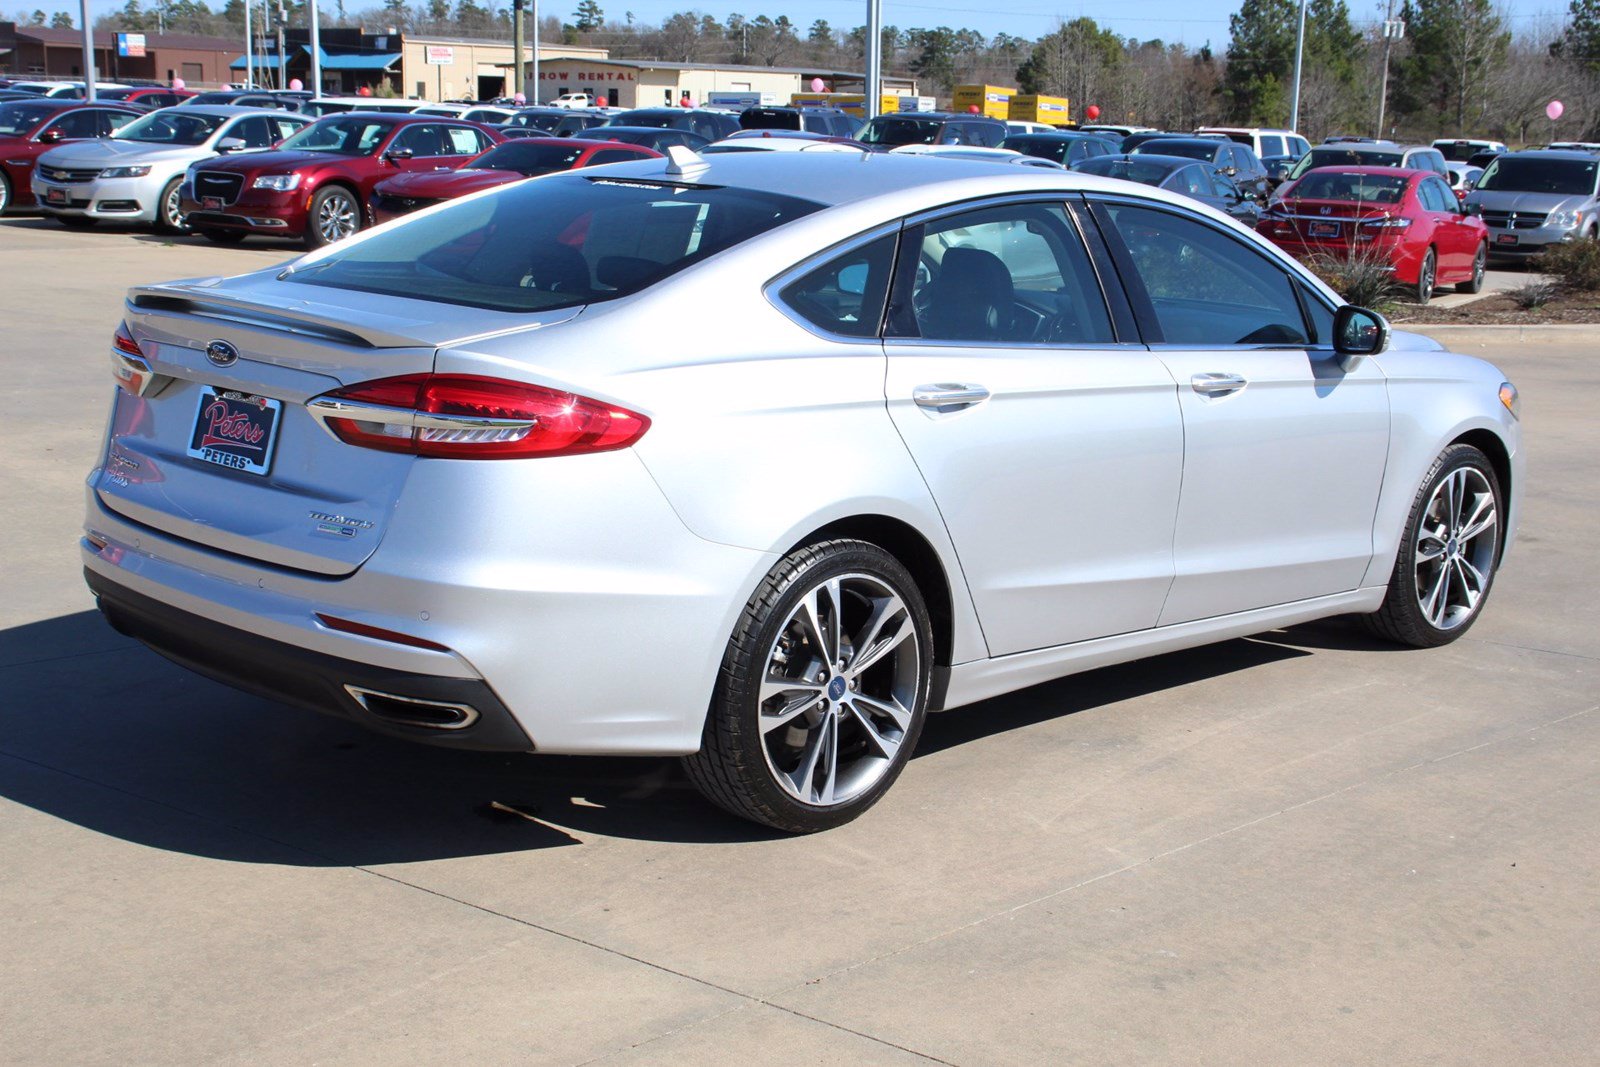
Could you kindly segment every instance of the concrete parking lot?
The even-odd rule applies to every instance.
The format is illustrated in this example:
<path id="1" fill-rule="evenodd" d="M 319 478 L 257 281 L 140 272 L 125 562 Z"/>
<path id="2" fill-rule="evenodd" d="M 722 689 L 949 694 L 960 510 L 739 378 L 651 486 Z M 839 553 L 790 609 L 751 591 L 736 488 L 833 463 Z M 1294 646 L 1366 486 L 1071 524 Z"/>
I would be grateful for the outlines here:
<path id="1" fill-rule="evenodd" d="M 1521 534 L 1480 624 L 1458 644 L 1428 652 L 1393 650 L 1340 621 L 1307 626 L 1067 679 L 932 719 L 917 757 L 885 801 L 854 825 L 803 840 L 765 834 L 702 803 L 671 762 L 505 757 L 414 747 L 202 681 L 113 633 L 94 612 L 75 556 L 83 480 L 99 444 L 110 390 L 106 346 L 130 283 L 270 266 L 293 249 L 225 248 L 117 231 L 67 232 L 39 219 L 0 221 L 0 318 L 7 326 L 0 403 L 0 516 L 0 1061 L 19 1064 L 476 1062 L 489 1063 L 1594 1063 L 1600 1012 L 1600 554 L 1595 548 L 1600 382 L 1595 329 L 1439 332 L 1462 350 L 1496 359 L 1522 389 L 1530 459 Z"/>

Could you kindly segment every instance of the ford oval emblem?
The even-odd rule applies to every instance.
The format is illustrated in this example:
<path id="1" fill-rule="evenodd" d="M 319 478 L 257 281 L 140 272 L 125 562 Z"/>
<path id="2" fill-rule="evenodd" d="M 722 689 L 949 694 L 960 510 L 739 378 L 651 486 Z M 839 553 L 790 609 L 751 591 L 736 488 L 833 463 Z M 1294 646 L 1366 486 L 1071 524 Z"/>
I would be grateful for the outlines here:
<path id="1" fill-rule="evenodd" d="M 213 340 L 206 345 L 205 353 L 208 360 L 214 365 L 220 367 L 227 367 L 236 363 L 239 357 L 239 353 L 235 346 L 224 340 Z"/>

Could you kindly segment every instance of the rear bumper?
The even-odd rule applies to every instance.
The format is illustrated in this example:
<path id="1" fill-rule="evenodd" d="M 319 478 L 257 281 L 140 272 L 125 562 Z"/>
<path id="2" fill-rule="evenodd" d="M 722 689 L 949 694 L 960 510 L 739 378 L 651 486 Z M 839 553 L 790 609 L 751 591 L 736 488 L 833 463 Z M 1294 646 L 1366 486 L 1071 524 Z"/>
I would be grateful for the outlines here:
<path id="1" fill-rule="evenodd" d="M 398 670 L 333 656 L 231 627 L 137 592 L 85 567 L 85 579 L 109 625 L 187 669 L 247 693 L 347 719 L 386 735 L 447 747 L 501 751 L 530 751 L 535 747 L 490 687 L 483 680 L 445 677 Z M 433 718 L 432 708 L 459 708 L 460 726 L 420 726 L 404 720 L 413 705 L 417 714 Z"/>

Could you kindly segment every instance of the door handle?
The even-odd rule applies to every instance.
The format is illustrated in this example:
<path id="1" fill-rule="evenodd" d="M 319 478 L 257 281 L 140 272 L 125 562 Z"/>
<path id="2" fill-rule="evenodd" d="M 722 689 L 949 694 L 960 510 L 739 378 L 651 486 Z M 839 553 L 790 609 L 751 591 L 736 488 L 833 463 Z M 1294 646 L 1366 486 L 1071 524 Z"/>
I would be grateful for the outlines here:
<path id="1" fill-rule="evenodd" d="M 1209 396 L 1223 396 L 1242 390 L 1246 385 L 1246 379 L 1241 375 L 1233 373 L 1212 372 L 1194 374 L 1191 379 L 1192 388 L 1198 393 Z"/>
<path id="2" fill-rule="evenodd" d="M 982 385 L 953 383 L 938 383 L 914 387 L 913 398 L 915 404 L 924 409 L 942 413 L 958 411 L 982 403 L 989 398 L 990 392 Z"/>

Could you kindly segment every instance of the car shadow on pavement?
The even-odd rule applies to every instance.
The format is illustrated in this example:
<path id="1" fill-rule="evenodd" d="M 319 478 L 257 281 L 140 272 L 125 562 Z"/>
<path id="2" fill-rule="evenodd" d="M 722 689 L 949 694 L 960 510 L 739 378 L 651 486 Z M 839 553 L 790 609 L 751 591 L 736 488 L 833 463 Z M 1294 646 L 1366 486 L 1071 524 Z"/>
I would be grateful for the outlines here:
<path id="1" fill-rule="evenodd" d="M 365 866 L 495 854 L 579 845 L 583 834 L 694 844 L 723 844 L 783 837 L 728 815 L 698 797 L 675 760 L 587 758 L 464 752 L 387 739 L 342 720 L 261 700 L 195 676 L 111 631 L 95 610 L 0 630 L 0 796 L 52 817 L 142 846 L 233 861 L 308 866 Z M 1310 653 L 1289 645 L 1243 640 L 1082 674 L 929 718 L 918 750 L 921 757 L 1072 713 Z"/>

